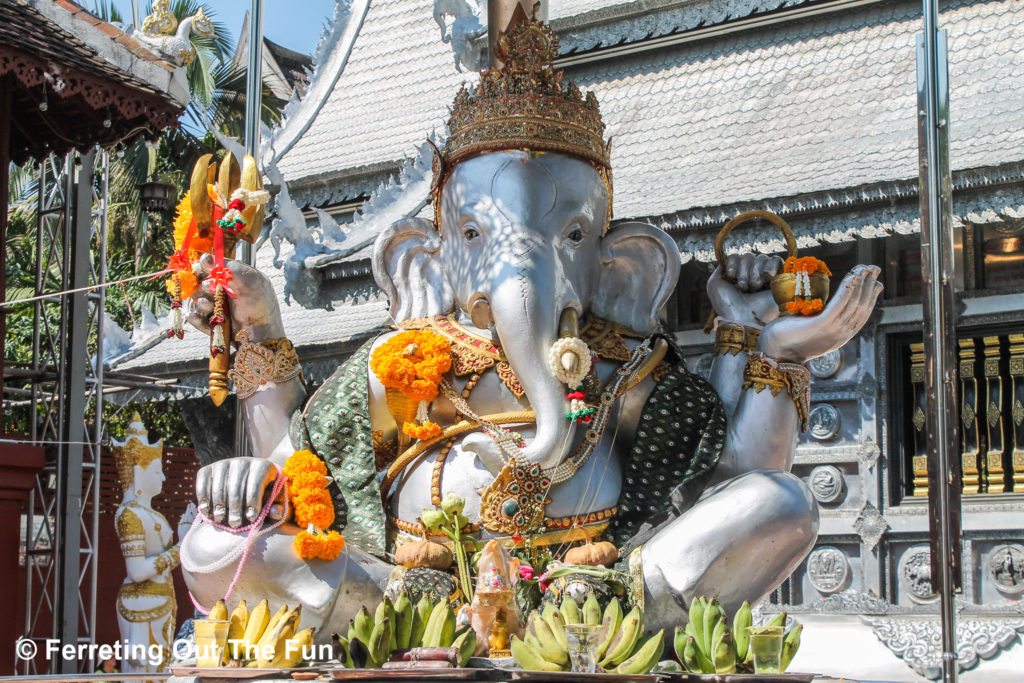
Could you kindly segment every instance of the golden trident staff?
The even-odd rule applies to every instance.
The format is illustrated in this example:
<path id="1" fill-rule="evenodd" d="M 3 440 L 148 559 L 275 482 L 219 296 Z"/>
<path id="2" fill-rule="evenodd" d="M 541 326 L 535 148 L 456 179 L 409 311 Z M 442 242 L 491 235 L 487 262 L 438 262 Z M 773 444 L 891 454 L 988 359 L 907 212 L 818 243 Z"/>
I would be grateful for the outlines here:
<path id="1" fill-rule="evenodd" d="M 182 337 L 180 309 L 182 299 L 190 296 L 199 288 L 191 265 L 201 253 L 213 253 L 214 264 L 209 273 L 209 287 L 214 299 L 214 310 L 210 320 L 209 392 L 215 405 L 221 405 L 227 396 L 231 338 L 230 311 L 227 297 L 236 297 L 231 287 L 232 274 L 225 261 L 233 257 L 235 246 L 239 240 L 254 243 L 263 222 L 265 207 L 269 195 L 262 187 L 261 177 L 253 157 L 246 154 L 240 167 L 234 155 L 225 151 L 219 171 L 212 154 L 202 155 L 193 169 L 189 191 L 179 205 L 175 225 L 176 250 L 168 264 L 174 271 L 168 284 L 172 297 L 172 307 L 176 312 L 172 329 L 167 334 Z"/>

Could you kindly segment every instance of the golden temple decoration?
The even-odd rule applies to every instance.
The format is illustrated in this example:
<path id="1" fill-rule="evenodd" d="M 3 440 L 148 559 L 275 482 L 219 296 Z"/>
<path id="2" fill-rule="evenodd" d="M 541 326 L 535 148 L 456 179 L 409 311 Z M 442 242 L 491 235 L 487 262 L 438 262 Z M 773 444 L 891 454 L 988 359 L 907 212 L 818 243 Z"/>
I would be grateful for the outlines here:
<path id="1" fill-rule="evenodd" d="M 911 357 L 911 366 L 910 370 L 912 390 L 912 415 L 914 454 L 912 458 L 913 486 L 912 496 L 928 496 L 927 448 L 924 428 L 926 423 L 923 407 L 926 398 L 924 392 L 924 343 L 915 343 L 910 345 Z"/>
<path id="2" fill-rule="evenodd" d="M 963 494 L 981 494 L 981 486 L 979 460 L 980 452 L 980 427 L 977 415 L 978 407 L 977 380 L 975 376 L 975 339 L 968 338 L 959 340 L 960 375 L 961 389 L 961 454 L 963 485 Z"/>
<path id="3" fill-rule="evenodd" d="M 116 516 L 116 529 L 122 553 L 125 557 L 145 557 L 145 529 L 139 517 L 130 508 L 124 508 Z"/>
<path id="4" fill-rule="evenodd" d="M 482 490 L 480 512 L 483 526 L 492 532 L 523 536 L 543 527 L 545 506 L 551 502 L 548 496 L 551 480 L 538 463 L 527 463 L 507 462 L 492 483 Z"/>
<path id="5" fill-rule="evenodd" d="M 151 6 L 151 12 L 143 19 L 141 27 L 142 33 L 154 36 L 159 36 L 174 33 L 178 25 L 177 19 L 170 10 L 170 0 L 155 0 Z"/>
<path id="6" fill-rule="evenodd" d="M 1009 348 L 1009 364 L 1012 406 L 1011 413 L 1013 425 L 1010 431 L 1013 439 L 1011 457 L 1012 475 L 1015 493 L 1024 492 L 1024 334 L 1014 334 L 1008 336 Z"/>
<path id="7" fill-rule="evenodd" d="M 518 398 L 524 395 L 525 391 L 498 344 L 468 331 L 455 320 L 455 314 L 410 319 L 399 324 L 400 329 L 413 330 L 429 329 L 449 340 L 451 344 L 452 369 L 456 377 L 474 373 L 481 373 L 496 365 L 497 373 L 509 390 Z"/>
<path id="8" fill-rule="evenodd" d="M 448 123 L 450 134 L 443 149 L 435 155 L 432 193 L 434 201 L 436 226 L 441 230 L 439 194 L 447 176 L 459 161 L 488 151 L 521 150 L 569 154 L 590 162 L 598 172 L 608 191 L 608 219 L 611 219 L 612 185 L 610 161 L 610 143 L 604 140 L 604 126 L 596 97 L 592 91 L 585 95 L 571 82 L 563 83 L 563 72 L 551 66 L 560 51 L 556 33 L 540 22 L 523 19 L 512 23 L 496 42 L 500 66 L 483 73 L 479 83 L 472 91 L 464 86 L 455 97 Z"/>
<path id="9" fill-rule="evenodd" d="M 241 330 L 236 336 L 238 348 L 234 355 L 233 368 L 226 374 L 234 382 L 237 398 L 243 400 L 250 397 L 263 387 L 273 383 L 284 382 L 299 376 L 301 369 L 297 355 L 293 345 L 287 338 L 268 339 L 257 343 L 250 341 L 248 333 Z"/>
<path id="10" fill-rule="evenodd" d="M 806 365 L 773 361 L 757 351 L 750 353 L 744 370 L 742 390 L 753 388 L 756 394 L 766 389 L 774 396 L 785 389 L 795 404 L 802 431 L 807 431 L 808 426 L 807 420 L 809 413 L 810 374 Z"/>
<path id="11" fill-rule="evenodd" d="M 134 476 L 134 465 L 144 469 L 152 462 L 159 459 L 162 453 L 162 440 L 152 444 L 148 442 L 148 430 L 142 425 L 139 413 L 135 412 L 130 425 L 126 432 L 126 438 L 124 442 L 114 441 L 112 450 L 117 468 L 122 489 L 126 491 L 132 487 Z"/>
<path id="12" fill-rule="evenodd" d="M 982 345 L 984 356 L 985 399 L 987 407 L 987 440 L 988 446 L 985 456 L 982 477 L 988 493 L 1001 493 L 1005 491 L 1003 456 L 1005 448 L 1004 433 L 1002 421 L 1003 389 L 1003 379 L 999 372 L 1000 358 L 1000 338 L 996 336 L 987 336 L 982 339 Z"/>

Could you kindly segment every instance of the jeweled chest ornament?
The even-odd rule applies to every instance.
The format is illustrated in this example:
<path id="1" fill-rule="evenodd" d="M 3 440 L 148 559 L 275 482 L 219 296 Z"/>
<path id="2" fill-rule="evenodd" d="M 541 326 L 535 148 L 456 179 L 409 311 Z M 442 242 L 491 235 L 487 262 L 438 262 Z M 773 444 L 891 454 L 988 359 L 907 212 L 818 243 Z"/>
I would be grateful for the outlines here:
<path id="1" fill-rule="evenodd" d="M 521 463 L 509 460 L 503 467 L 496 478 L 481 494 L 481 517 L 485 528 L 495 532 L 513 535 L 543 526 L 545 506 L 552 501 L 547 495 L 552 482 L 538 464 Z"/>

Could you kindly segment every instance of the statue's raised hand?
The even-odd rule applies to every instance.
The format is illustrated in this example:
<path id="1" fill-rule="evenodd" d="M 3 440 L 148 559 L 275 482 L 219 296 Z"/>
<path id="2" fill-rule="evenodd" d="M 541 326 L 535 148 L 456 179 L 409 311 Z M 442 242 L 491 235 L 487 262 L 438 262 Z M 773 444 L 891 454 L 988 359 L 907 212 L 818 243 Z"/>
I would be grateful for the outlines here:
<path id="1" fill-rule="evenodd" d="M 877 266 L 858 265 L 842 281 L 834 295 L 821 313 L 811 316 L 792 315 L 778 318 L 766 326 L 760 335 L 759 348 L 768 357 L 783 361 L 801 363 L 839 348 L 856 335 L 870 316 L 877 298 L 883 287 L 877 280 L 880 270 Z"/>
<path id="2" fill-rule="evenodd" d="M 768 288 L 772 278 L 783 269 L 783 261 L 778 256 L 755 254 L 727 255 L 724 268 L 720 265 L 710 277 L 707 286 L 707 291 L 716 312 L 724 320 L 759 327 L 779 316 L 778 309 Z"/>
<path id="3" fill-rule="evenodd" d="M 218 523 L 225 523 L 236 528 L 254 520 L 258 517 L 262 506 L 264 493 L 276 481 L 277 469 L 269 459 L 250 457 L 235 457 L 217 461 L 200 469 L 196 478 L 196 493 L 199 510 Z"/>
<path id="4" fill-rule="evenodd" d="M 237 297 L 225 297 L 230 316 L 233 336 L 242 330 L 247 331 L 252 342 L 285 336 L 277 298 L 271 283 L 261 272 L 237 260 L 227 260 L 226 265 L 232 273 L 231 288 Z M 210 333 L 209 321 L 214 309 L 214 296 L 210 286 L 209 274 L 215 263 L 213 254 L 204 254 L 193 266 L 201 285 L 189 302 L 188 321 L 202 332 Z"/>

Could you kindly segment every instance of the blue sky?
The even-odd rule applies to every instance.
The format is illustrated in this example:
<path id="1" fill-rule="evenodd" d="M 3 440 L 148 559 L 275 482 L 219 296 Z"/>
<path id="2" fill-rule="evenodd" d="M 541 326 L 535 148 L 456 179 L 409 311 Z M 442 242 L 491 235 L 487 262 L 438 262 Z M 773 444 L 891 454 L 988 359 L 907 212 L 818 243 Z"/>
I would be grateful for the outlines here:
<path id="1" fill-rule="evenodd" d="M 274 42 L 296 51 L 311 55 L 329 18 L 333 17 L 335 0 L 263 0 L 264 26 L 264 35 Z M 234 40 L 237 40 L 244 16 L 251 6 L 251 0 L 206 0 L 205 4 L 213 10 L 215 20 L 227 25 Z M 133 0 L 113 0 L 125 18 L 126 24 L 131 22 Z M 134 0 L 144 16 L 148 12 L 153 0 Z M 89 0 L 78 0 L 87 7 L 91 7 Z"/>

